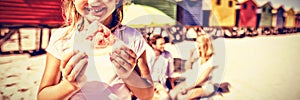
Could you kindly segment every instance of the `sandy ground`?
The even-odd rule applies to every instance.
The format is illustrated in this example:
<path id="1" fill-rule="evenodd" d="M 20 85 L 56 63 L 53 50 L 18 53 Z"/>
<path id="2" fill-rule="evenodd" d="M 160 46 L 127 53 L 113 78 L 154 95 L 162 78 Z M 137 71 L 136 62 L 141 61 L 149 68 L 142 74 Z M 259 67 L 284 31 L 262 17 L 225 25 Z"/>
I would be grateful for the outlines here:
<path id="1" fill-rule="evenodd" d="M 36 94 L 44 68 L 45 64 L 45 60 L 46 56 L 44 55 L 39 56 L 31 57 L 27 54 L 22 54 L 20 55 L 1 56 L 0 59 L 0 95 L 1 93 L 0 99 L 5 100 L 21 100 L 22 98 L 26 100 L 35 100 L 36 98 Z"/>
<path id="2" fill-rule="evenodd" d="M 232 86 L 230 93 L 224 94 L 224 97 L 218 97 L 218 99 L 230 100 L 234 99 L 235 100 L 294 100 L 300 100 L 300 86 L 298 86 L 300 79 L 299 75 L 300 71 L 300 57 L 300 44 L 300 33 L 297 34 L 281 36 L 268 36 L 252 38 L 234 39 L 226 39 L 225 42 L 226 51 L 225 67 L 223 81 L 230 82 Z"/>
<path id="3" fill-rule="evenodd" d="M 293 34 L 291 35 L 269 36 L 263 36 L 251 38 L 252 37 L 247 37 L 240 39 L 217 39 L 216 45 L 220 45 L 220 47 L 216 47 L 216 54 L 225 54 L 224 59 L 224 65 L 220 68 L 223 73 L 221 78 L 223 82 L 228 82 L 231 84 L 230 93 L 223 94 L 223 96 L 215 96 L 211 99 L 220 100 L 218 99 L 231 100 L 273 100 L 280 100 L 284 99 L 291 100 L 300 100 L 300 86 L 298 86 L 300 79 L 298 73 L 300 73 L 300 61 L 299 63 L 300 55 L 300 47 L 299 43 L 300 39 L 300 34 Z M 19 55 L 0 55 L 0 99 L 4 100 L 9 99 L 17 100 L 23 98 L 26 100 L 35 100 L 38 86 L 44 69 L 45 61 L 45 55 L 31 57 L 26 54 Z"/>

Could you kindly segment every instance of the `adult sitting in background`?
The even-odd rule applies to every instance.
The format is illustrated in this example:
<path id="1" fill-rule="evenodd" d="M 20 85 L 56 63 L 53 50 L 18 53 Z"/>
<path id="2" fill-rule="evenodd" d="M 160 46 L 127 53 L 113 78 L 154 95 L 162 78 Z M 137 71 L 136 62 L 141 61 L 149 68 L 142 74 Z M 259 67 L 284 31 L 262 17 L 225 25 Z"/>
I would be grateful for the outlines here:
<path id="1" fill-rule="evenodd" d="M 174 86 L 173 78 L 171 76 L 173 72 L 174 69 L 173 64 L 173 58 L 172 58 L 170 53 L 164 49 L 165 42 L 164 38 L 160 35 L 158 34 L 156 34 L 152 36 L 151 35 L 149 43 L 153 49 L 154 56 L 152 58 L 151 56 L 149 67 L 150 65 L 150 70 L 152 78 L 153 78 L 155 90 L 154 97 L 153 99 L 159 99 L 157 100 L 165 99 L 169 99 L 169 97 L 168 93 L 169 89 L 166 84 L 167 80 L 171 81 L 171 87 Z"/>
<path id="2" fill-rule="evenodd" d="M 222 88 L 224 90 L 228 90 L 228 85 L 230 84 L 222 84 L 222 85 L 221 89 L 215 87 L 214 84 L 210 83 L 209 80 L 210 77 L 212 72 L 216 67 L 213 63 L 214 49 L 213 51 L 212 41 L 211 37 L 207 34 L 200 34 L 196 39 L 196 43 L 198 47 L 194 53 L 195 54 L 191 54 L 191 56 L 189 60 L 188 61 L 192 64 L 186 64 L 189 65 L 187 69 L 182 75 L 185 79 L 186 80 L 180 83 L 181 84 L 176 85 L 176 87 L 170 91 L 170 95 L 172 99 L 192 99 L 209 96 L 214 94 L 218 89 L 220 92 Z"/>

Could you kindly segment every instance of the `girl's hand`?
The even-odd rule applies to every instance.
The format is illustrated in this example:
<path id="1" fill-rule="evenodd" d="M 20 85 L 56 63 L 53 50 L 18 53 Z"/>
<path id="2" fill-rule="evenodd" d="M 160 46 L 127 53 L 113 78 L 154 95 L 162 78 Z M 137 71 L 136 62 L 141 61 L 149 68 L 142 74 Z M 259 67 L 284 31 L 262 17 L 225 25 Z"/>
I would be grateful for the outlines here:
<path id="1" fill-rule="evenodd" d="M 81 72 L 82 68 L 86 66 L 87 62 L 88 58 L 87 60 L 87 55 L 84 53 L 78 51 L 72 52 L 68 53 L 64 56 L 62 60 L 61 59 L 60 70 L 61 70 L 63 79 L 68 81 L 72 83 L 76 83 L 77 80 L 78 79 L 79 79 L 84 75 Z M 78 84 L 74 84 L 76 85 Z"/>
<path id="2" fill-rule="evenodd" d="M 136 55 L 132 50 L 127 47 L 123 45 L 124 46 L 122 46 L 118 49 L 114 50 L 111 55 L 110 59 L 115 66 L 116 68 L 116 72 L 119 77 L 123 79 L 125 79 L 129 77 L 129 76 L 132 72 L 136 64 Z"/>

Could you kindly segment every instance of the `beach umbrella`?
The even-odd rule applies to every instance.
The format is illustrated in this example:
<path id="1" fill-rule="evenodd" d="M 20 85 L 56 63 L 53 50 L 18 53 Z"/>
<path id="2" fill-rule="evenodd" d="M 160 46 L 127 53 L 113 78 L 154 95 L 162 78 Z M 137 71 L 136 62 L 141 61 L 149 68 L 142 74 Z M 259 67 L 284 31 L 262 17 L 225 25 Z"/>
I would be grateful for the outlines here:
<path id="1" fill-rule="evenodd" d="M 156 9 L 156 8 L 144 5 L 134 4 L 132 2 L 132 4 L 124 6 L 124 18 L 122 22 L 122 24 L 130 26 L 136 28 L 141 28 L 147 26 L 147 27 L 162 26 L 171 25 L 175 25 L 176 20 L 175 20 L 160 10 Z"/>

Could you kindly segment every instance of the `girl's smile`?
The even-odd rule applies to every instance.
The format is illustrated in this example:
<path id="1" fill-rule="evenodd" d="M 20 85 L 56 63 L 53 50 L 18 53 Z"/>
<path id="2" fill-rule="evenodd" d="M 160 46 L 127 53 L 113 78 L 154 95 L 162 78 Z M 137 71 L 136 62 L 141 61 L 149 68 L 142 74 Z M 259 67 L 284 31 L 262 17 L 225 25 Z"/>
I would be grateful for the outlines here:
<path id="1" fill-rule="evenodd" d="M 113 12 L 116 8 L 116 6 L 119 1 L 117 0 L 73 0 L 75 1 L 74 3 L 77 10 L 79 14 L 85 17 L 89 22 L 93 22 L 93 21 L 97 20 L 101 22 L 104 22 Z"/>
<path id="2" fill-rule="evenodd" d="M 107 11 L 107 9 L 106 7 L 96 6 L 95 6 L 90 8 L 86 7 L 85 9 L 86 11 L 95 16 L 102 16 L 106 9 Z"/>

